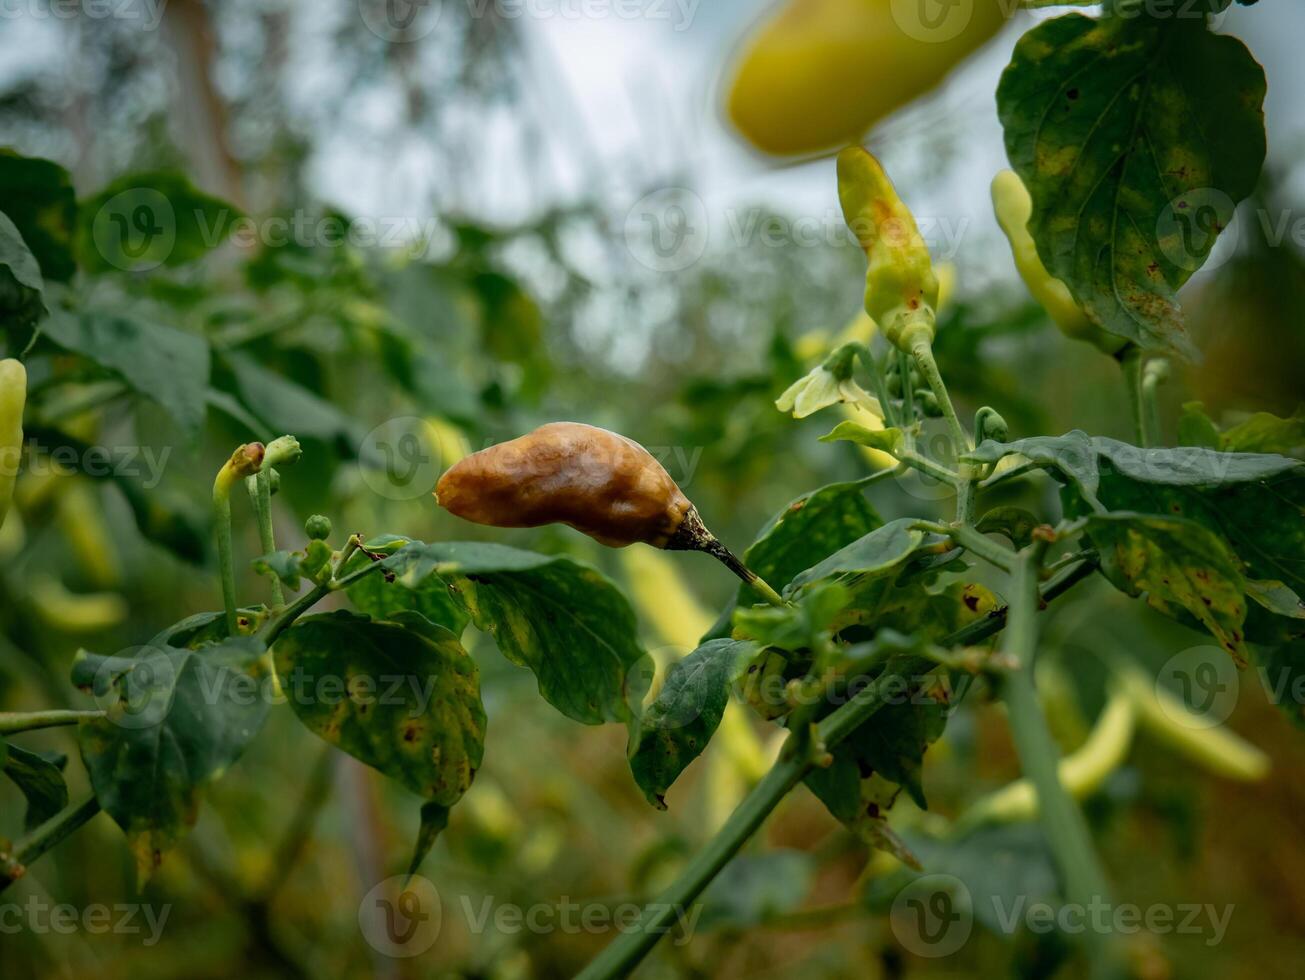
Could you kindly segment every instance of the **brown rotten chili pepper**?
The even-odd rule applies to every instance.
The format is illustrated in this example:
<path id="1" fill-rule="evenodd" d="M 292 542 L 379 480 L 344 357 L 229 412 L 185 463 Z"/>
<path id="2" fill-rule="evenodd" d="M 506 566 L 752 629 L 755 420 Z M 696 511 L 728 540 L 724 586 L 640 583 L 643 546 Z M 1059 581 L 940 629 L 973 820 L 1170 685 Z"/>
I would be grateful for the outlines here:
<path id="1" fill-rule="evenodd" d="M 564 523 L 610 547 L 624 547 L 639 541 L 666 550 L 698 550 L 712 555 L 773 602 L 780 598 L 707 530 L 696 509 L 657 460 L 637 442 L 610 431 L 580 423 L 554 421 L 523 436 L 467 456 L 443 474 L 435 492 L 437 502 L 453 514 L 478 524 L 502 527 L 533 527 L 551 523 Z"/>

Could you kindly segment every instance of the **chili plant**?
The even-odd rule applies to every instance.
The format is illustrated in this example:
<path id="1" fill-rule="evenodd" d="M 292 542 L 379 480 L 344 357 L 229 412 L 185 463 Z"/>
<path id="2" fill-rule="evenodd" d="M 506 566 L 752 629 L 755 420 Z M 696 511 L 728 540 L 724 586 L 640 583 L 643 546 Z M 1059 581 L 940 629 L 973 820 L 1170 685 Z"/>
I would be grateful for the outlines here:
<path id="1" fill-rule="evenodd" d="M 1207 25 L 1229 0 L 1203 0 L 1200 17 L 1160 18 L 1120 0 L 1096 17 L 1073 14 L 1040 23 L 1019 42 L 996 95 L 1012 170 L 995 178 L 992 197 L 1020 275 L 1056 325 L 1083 344 L 1074 356 L 1116 358 L 1135 437 L 1131 444 L 1082 432 L 1012 437 L 997 405 L 962 420 L 934 356 L 941 282 L 912 214 L 878 161 L 859 146 L 838 155 L 838 193 L 849 229 L 867 256 L 864 336 L 836 346 L 779 398 L 777 409 L 801 418 L 836 407 L 844 416 L 821 441 L 862 446 L 873 467 L 862 478 L 812 489 L 781 510 L 736 558 L 652 455 L 626 437 L 563 421 L 468 457 L 440 479 L 439 503 L 467 520 L 508 529 L 561 521 L 610 546 L 706 551 L 742 579 L 721 619 L 650 695 L 654 672 L 629 602 L 606 576 L 579 561 L 493 543 L 415 540 L 401 532 L 336 534 L 328 517 L 313 515 L 297 548 L 279 551 L 270 517 L 275 487 L 292 479 L 301 448 L 293 436 L 238 445 L 215 477 L 211 499 L 224 607 L 181 620 L 126 653 L 79 653 L 71 679 L 91 699 L 86 709 L 0 714 L 4 768 L 29 798 L 26 835 L 0 849 L 6 884 L 102 809 L 122 828 L 144 879 L 192 825 L 201 792 L 249 747 L 277 695 L 324 676 L 341 678 L 347 696 L 329 705 L 304 696 L 283 698 L 309 731 L 404 785 L 424 801 L 409 871 L 417 870 L 482 765 L 486 725 L 477 666 L 461 640 L 469 625 L 489 634 L 507 659 L 534 672 L 541 697 L 573 722 L 626 726 L 631 776 L 652 806 L 665 809 L 667 790 L 715 736 L 732 696 L 788 732 L 778 760 L 633 929 L 614 940 L 580 975 L 591 980 L 628 975 L 756 832 L 779 803 L 802 783 L 859 838 L 912 867 L 921 863 L 888 819 L 902 791 L 923 808 L 922 762 L 972 678 L 984 678 L 1005 706 L 1025 778 L 966 812 L 958 828 L 1037 815 L 1067 900 L 1087 907 L 1112 890 L 1077 802 L 1119 763 L 1134 722 L 1160 728 L 1186 753 L 1237 779 L 1263 776 L 1264 757 L 1228 733 L 1188 729 L 1127 662 L 1111 663 L 1111 698 L 1087 744 L 1062 760 L 1035 688 L 1041 610 L 1095 575 L 1160 614 L 1209 633 L 1238 666 L 1262 656 L 1298 665 L 1305 628 L 1305 465 L 1292 458 L 1300 422 L 1257 415 L 1254 424 L 1221 431 L 1193 407 L 1178 427 L 1184 446 L 1163 446 L 1157 395 L 1170 358 L 1195 358 L 1176 293 L 1207 256 L 1228 214 L 1196 236 L 1192 216 L 1212 195 L 1233 205 L 1251 193 L 1264 160 L 1263 73 L 1242 45 Z M 32 351 L 40 332 L 58 348 L 92 355 L 135 385 L 137 366 L 43 281 L 57 216 L 77 211 L 70 193 L 54 186 L 46 216 L 0 220 L 5 325 Z M 75 724 L 94 795 L 70 804 L 59 769 L 12 740 L 30 729 Z M 945 486 L 955 501 L 951 519 L 882 519 L 868 498 L 915 472 Z M 268 604 L 238 594 L 231 521 L 244 484 L 259 537 Z M 24 368 L 0 363 L 0 430 L 7 455 L 21 442 Z M 1051 479 L 1060 507 L 1040 513 L 987 502 L 994 487 Z M 378 705 L 365 694 L 369 677 L 395 673 L 434 680 L 431 698 Z M 179 371 L 209 356 L 176 336 L 136 329 L 130 343 L 160 349 Z M 1125 955 L 1110 933 L 1083 934 L 1094 975 L 1119 975 Z M 182 387 L 153 392 L 183 416 L 198 410 Z M 3 166 L 35 183 L 46 162 L 7 157 Z M 138 495 L 133 506 L 143 526 L 175 533 Z M 950 453 L 924 434 L 941 423 Z M 13 472 L 0 472 L 1 518 Z M 352 607 L 313 611 L 330 597 Z M 1218 121 L 1220 140 L 1201 138 Z"/>

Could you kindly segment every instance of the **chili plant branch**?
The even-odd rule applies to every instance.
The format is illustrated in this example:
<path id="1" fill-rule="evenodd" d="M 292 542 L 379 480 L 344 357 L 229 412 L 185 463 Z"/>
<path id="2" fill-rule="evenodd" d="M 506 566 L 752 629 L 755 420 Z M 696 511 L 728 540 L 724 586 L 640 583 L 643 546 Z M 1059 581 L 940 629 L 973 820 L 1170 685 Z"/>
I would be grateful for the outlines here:
<path id="1" fill-rule="evenodd" d="M 1109 902 L 1109 887 L 1092 845 L 1090 831 L 1081 812 L 1059 778 L 1059 751 L 1051 736 L 1036 693 L 1032 672 L 1038 637 L 1037 612 L 1040 601 L 1036 581 L 1045 545 L 1035 544 L 1017 555 L 1011 574 L 1011 596 L 1003 652 L 1015 666 L 1001 678 L 999 693 L 1007 708 L 1011 732 L 1025 774 L 1034 787 L 1038 802 L 1039 820 L 1061 875 L 1066 900 L 1082 909 L 1094 907 L 1097 902 Z M 1119 975 L 1117 951 L 1111 934 L 1089 929 L 1085 934 L 1093 978 L 1112 978 Z"/>
<path id="2" fill-rule="evenodd" d="M 1120 353 L 1119 358 L 1137 444 L 1144 448 L 1149 446 L 1142 389 L 1142 353 L 1139 347 L 1130 344 Z"/>
<path id="3" fill-rule="evenodd" d="M 769 814 L 815 764 L 807 751 L 791 751 L 808 743 L 802 732 L 791 733 L 779 760 L 754 788 L 707 845 L 645 911 L 637 926 L 614 940 L 577 975 L 577 980 L 608 980 L 628 976 L 672 926 L 676 920 L 760 827 Z M 899 671 L 879 677 L 818 724 L 817 737 L 828 749 L 842 741 L 894 696 L 900 675 L 926 672 L 935 666 L 928 659 L 916 658 Z M 942 646 L 972 645 L 999 632 L 1006 625 L 1007 611 L 1004 607 L 940 640 Z M 1048 581 L 1041 590 L 1042 601 L 1051 601 L 1091 574 L 1097 564 L 1086 560 Z"/>
<path id="4" fill-rule="evenodd" d="M 8 734 L 59 726 L 73 725 L 84 719 L 88 720 L 102 716 L 106 713 L 101 710 L 80 710 L 51 709 L 35 712 L 0 712 L 0 735 Z"/>
<path id="5" fill-rule="evenodd" d="M 16 841 L 10 854 L 0 854 L 0 891 L 25 873 L 27 867 L 49 850 L 60 843 L 96 815 L 101 809 L 98 799 L 92 796 L 79 803 L 68 806 L 23 837 Z"/>

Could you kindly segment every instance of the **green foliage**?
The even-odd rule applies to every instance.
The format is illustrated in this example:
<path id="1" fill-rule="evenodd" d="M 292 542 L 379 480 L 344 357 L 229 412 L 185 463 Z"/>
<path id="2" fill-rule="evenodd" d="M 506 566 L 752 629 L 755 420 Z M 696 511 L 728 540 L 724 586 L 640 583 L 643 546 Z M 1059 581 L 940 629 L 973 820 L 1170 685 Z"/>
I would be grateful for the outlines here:
<path id="1" fill-rule="evenodd" d="M 24 817 L 24 828 L 30 831 L 60 811 L 68 802 L 68 791 L 62 773 L 66 760 L 65 756 L 48 756 L 6 743 L 6 751 L 0 754 L 0 768 L 19 788 L 27 802 L 27 811 Z"/>
<path id="2" fill-rule="evenodd" d="M 199 789 L 234 763 L 260 729 L 269 707 L 270 662 L 260 641 L 240 636 L 197 650 L 150 644 L 134 657 L 104 656 L 82 651 L 72 665 L 72 683 L 92 694 L 105 706 L 106 716 L 81 723 L 79 738 L 81 755 L 100 803 L 126 833 L 142 881 L 157 868 L 163 856 L 196 820 Z"/>
<path id="3" fill-rule="evenodd" d="M 547 556 L 491 544 L 463 543 L 412 544 L 385 561 L 398 578 L 414 584 L 433 574 L 448 583 L 478 629 L 492 634 L 502 654 L 514 663 L 530 668 L 537 678 L 540 694 L 566 716 L 587 725 L 609 721 L 634 723 L 651 675 L 650 661 L 636 639 L 636 621 L 630 605 L 614 584 L 595 570 L 564 556 Z"/>
<path id="4" fill-rule="evenodd" d="M 3 211 L 11 221 L 38 264 L 40 275 L 46 280 L 65 282 L 71 279 L 76 267 L 73 249 L 77 209 L 70 175 L 64 168 L 49 160 L 22 156 L 12 150 L 0 150 L 0 185 L 5 191 Z"/>
<path id="5" fill-rule="evenodd" d="M 0 212 L 0 327 L 9 330 L 30 326 L 47 314 L 43 299 L 44 285 L 38 264 L 13 222 L 4 214 Z"/>
<path id="6" fill-rule="evenodd" d="M 399 613 L 389 622 L 339 611 L 300 619 L 274 645 L 274 655 L 283 690 L 296 716 L 319 737 L 403 784 L 413 792 L 441 806 L 450 807 L 466 792 L 482 762 L 486 719 L 480 697 L 478 668 L 454 634 L 411 613 Z"/>
<path id="7" fill-rule="evenodd" d="M 797 497 L 763 527 L 744 555 L 744 562 L 764 580 L 781 587 L 818 562 L 881 526 L 883 522 L 865 497 L 864 486 L 859 481 L 829 485 Z M 737 599 L 738 605 L 748 605 L 762 601 L 761 596 L 746 585 L 740 585 Z"/>
<path id="8" fill-rule="evenodd" d="M 65 350 L 85 356 L 122 379 L 138 394 L 154 401 L 166 410 L 187 437 L 196 435 L 204 421 L 210 368 L 210 349 L 202 337 L 146 320 L 134 315 L 105 312 L 54 313 L 45 325 L 43 335 Z"/>
<path id="9" fill-rule="evenodd" d="M 184 174 L 166 170 L 126 174 L 78 204 L 77 253 L 81 266 L 89 272 L 124 271 L 182 265 L 196 261 L 224 242 L 243 214 L 232 205 L 198 190 Z"/>
<path id="10" fill-rule="evenodd" d="M 670 667 L 660 692 L 642 715 L 637 739 L 630 757 L 630 766 L 635 780 L 650 803 L 659 809 L 666 809 L 664 794 L 687 766 L 703 751 L 718 727 L 728 701 L 731 683 L 736 664 L 755 649 L 750 643 L 725 639 L 707 642 Z"/>
<path id="11" fill-rule="evenodd" d="M 941 541 L 939 537 L 913 527 L 917 522 L 910 518 L 903 518 L 884 525 L 872 531 L 795 576 L 785 590 L 786 595 L 795 594 L 825 579 L 852 575 L 872 578 L 892 574 L 914 555 L 925 549 L 937 549 Z"/>

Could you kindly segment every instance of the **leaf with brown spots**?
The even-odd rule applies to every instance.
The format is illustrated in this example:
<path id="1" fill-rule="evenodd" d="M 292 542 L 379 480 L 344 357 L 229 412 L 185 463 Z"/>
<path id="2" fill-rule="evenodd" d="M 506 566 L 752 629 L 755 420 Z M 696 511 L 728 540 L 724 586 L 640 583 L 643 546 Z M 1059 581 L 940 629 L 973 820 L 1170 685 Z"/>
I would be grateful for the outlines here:
<path id="1" fill-rule="evenodd" d="M 1101 555 L 1101 569 L 1114 585 L 1133 596 L 1145 593 L 1147 603 L 1161 613 L 1177 619 L 1180 608 L 1199 621 L 1240 664 L 1246 663 L 1244 624 L 1247 612 L 1246 585 L 1236 558 L 1221 538 L 1198 523 L 1184 518 L 1119 512 L 1089 516 L 1087 528 Z"/>
<path id="2" fill-rule="evenodd" d="M 480 696 L 478 667 L 453 633 L 411 612 L 397 613 L 393 621 L 378 621 L 344 611 L 305 617 L 281 635 L 273 650 L 284 693 L 297 717 L 316 735 L 406 786 L 416 794 L 450 808 L 469 787 L 482 761 L 486 718 Z"/>
<path id="3" fill-rule="evenodd" d="M 1266 147 L 1262 105 L 1266 89 L 1264 72 L 1237 38 L 1211 33 L 1202 17 L 1089 17 L 1071 13 L 1036 26 L 1019 41 L 998 88 L 997 99 L 1008 157 L 1033 197 L 1034 211 L 1028 226 L 1047 269 L 1067 285 L 1089 318 L 1106 330 L 1146 348 L 1198 356 L 1184 328 L 1177 290 L 1203 265 L 1220 232 L 1232 220 L 1235 204 L 1251 194 L 1262 168 Z"/>

